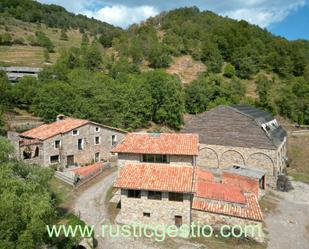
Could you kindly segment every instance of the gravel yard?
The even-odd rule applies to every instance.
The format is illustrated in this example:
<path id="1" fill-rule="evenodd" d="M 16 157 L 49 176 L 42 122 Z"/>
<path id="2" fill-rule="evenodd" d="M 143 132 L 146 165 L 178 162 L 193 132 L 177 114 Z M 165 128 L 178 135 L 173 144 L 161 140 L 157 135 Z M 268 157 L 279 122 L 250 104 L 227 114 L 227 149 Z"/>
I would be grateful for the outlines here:
<path id="1" fill-rule="evenodd" d="M 276 197 L 272 197 L 277 204 L 276 209 L 266 214 L 265 221 L 268 233 L 268 249 L 309 249 L 309 185 L 301 182 L 292 182 L 294 189 L 288 192 L 275 192 Z"/>

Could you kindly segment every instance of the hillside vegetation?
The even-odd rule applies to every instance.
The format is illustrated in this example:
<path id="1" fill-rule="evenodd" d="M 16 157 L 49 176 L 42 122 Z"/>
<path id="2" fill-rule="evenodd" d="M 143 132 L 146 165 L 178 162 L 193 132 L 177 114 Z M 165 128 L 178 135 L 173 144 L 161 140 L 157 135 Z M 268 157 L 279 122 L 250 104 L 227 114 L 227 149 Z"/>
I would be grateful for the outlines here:
<path id="1" fill-rule="evenodd" d="M 309 124 L 309 42 L 304 40 L 292 41 L 277 37 L 255 25 L 251 25 L 244 21 L 237 21 L 219 16 L 209 11 L 200 11 L 196 8 L 184 8 L 171 11 L 150 19 L 140 25 L 134 24 L 127 30 L 121 30 L 110 25 L 68 13 L 64 9 L 32 2 L 29 0 L 4 1 L 1 9 L 2 16 L 9 17 L 2 24 L 5 30 L 1 31 L 2 43 L 8 40 L 7 32 L 12 34 L 11 47 L 1 47 L 0 58 L 9 57 L 17 47 L 14 41 L 24 38 L 27 44 L 17 46 L 27 48 L 42 48 L 44 61 L 54 62 L 52 66 L 46 67 L 38 79 L 24 79 L 15 87 L 9 86 L 4 76 L 1 86 L 6 97 L 2 101 L 3 109 L 15 107 L 25 108 L 49 122 L 59 113 L 85 118 L 130 130 L 147 126 L 152 122 L 178 129 L 183 125 L 183 114 L 203 112 L 219 104 L 241 103 L 252 104 L 301 124 Z M 35 11 L 20 15 L 18 10 L 24 9 L 28 2 L 31 6 L 30 10 L 38 9 L 38 13 L 49 12 L 35 17 Z M 51 19 L 56 16 L 63 21 L 49 22 L 48 15 Z M 28 32 L 32 34 L 32 39 L 27 39 Z M 28 25 L 29 32 L 23 25 Z"/>

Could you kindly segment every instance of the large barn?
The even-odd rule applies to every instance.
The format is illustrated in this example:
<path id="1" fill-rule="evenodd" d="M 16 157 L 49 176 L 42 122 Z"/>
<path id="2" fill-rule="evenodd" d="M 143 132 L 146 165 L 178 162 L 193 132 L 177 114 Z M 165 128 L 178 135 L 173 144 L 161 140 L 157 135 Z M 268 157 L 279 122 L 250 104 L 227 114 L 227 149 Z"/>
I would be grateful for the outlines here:
<path id="1" fill-rule="evenodd" d="M 267 183 L 272 186 L 275 186 L 278 175 L 283 174 L 286 166 L 287 154 L 287 133 L 278 123 L 276 119 L 269 113 L 248 105 L 234 105 L 230 106 L 220 105 L 206 112 L 199 114 L 193 116 L 185 122 L 182 132 L 187 133 L 198 133 L 200 145 L 197 160 L 197 165 L 208 168 L 214 168 L 220 170 L 225 169 L 234 165 L 241 165 L 250 166 L 263 169 L 267 172 Z"/>

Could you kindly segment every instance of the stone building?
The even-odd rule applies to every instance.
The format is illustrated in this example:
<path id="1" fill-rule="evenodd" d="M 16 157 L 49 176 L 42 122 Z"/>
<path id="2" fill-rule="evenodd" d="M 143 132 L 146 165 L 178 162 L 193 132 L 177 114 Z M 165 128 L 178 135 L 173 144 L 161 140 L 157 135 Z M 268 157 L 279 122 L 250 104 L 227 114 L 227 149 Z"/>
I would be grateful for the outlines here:
<path id="1" fill-rule="evenodd" d="M 139 163 L 137 164 L 127 164 L 120 169 L 119 175 L 113 187 L 120 189 L 120 197 L 121 209 L 116 219 L 116 223 L 127 224 L 158 225 L 170 226 L 174 225 L 178 226 L 195 224 L 204 225 L 210 225 L 216 228 L 223 225 L 228 225 L 232 226 L 237 225 L 243 228 L 248 225 L 262 225 L 263 216 L 259 205 L 257 196 L 253 193 L 245 193 L 240 187 L 232 185 L 215 182 L 212 173 L 201 169 L 196 166 L 158 164 L 154 163 L 150 164 Z M 263 235 L 255 233 L 252 237 L 259 241 L 263 241 Z"/>
<path id="2" fill-rule="evenodd" d="M 112 153 L 118 153 L 118 164 L 121 168 L 127 163 L 161 163 L 181 165 L 196 165 L 196 158 L 198 154 L 198 135 L 196 134 L 157 133 L 128 133 L 121 143 L 112 149 Z"/>
<path id="3" fill-rule="evenodd" d="M 191 206 L 192 192 L 193 166 L 186 166 L 159 164 L 142 164 L 127 164 L 122 168 L 116 181 L 114 187 L 121 189 L 121 210 L 117 218 L 117 223 L 130 224 L 137 223 L 152 225 L 180 225 L 185 224 L 190 225 L 191 221 L 190 210 Z"/>
<path id="4" fill-rule="evenodd" d="M 19 157 L 26 162 L 30 163 L 34 163 L 47 166 L 55 164 L 64 166 L 77 165 L 81 165 L 93 162 L 97 162 L 108 159 L 112 156 L 110 150 L 119 143 L 117 142 L 122 140 L 126 133 L 125 131 L 86 120 L 70 118 L 62 115 L 57 115 L 57 121 L 49 124 L 45 124 L 20 134 L 9 133 L 8 136 L 15 146 Z"/>
<path id="5" fill-rule="evenodd" d="M 221 171 L 233 165 L 244 165 L 266 170 L 267 183 L 272 186 L 276 185 L 278 175 L 283 174 L 286 168 L 287 152 L 287 133 L 278 123 L 276 119 L 270 114 L 251 106 L 241 105 L 225 106 L 221 105 L 203 113 L 191 117 L 185 124 L 182 130 L 183 133 L 195 133 L 199 134 L 199 154 L 197 160 L 197 165 L 204 167 Z"/>

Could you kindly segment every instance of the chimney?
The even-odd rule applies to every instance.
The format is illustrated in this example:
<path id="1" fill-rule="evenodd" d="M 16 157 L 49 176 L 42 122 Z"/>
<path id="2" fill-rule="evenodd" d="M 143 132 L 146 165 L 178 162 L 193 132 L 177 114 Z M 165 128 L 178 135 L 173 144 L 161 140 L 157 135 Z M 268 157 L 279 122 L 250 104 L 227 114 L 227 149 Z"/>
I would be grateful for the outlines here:
<path id="1" fill-rule="evenodd" d="M 58 116 L 57 114 L 56 121 L 63 121 L 65 119 L 65 115 L 61 114 L 59 114 Z"/>

